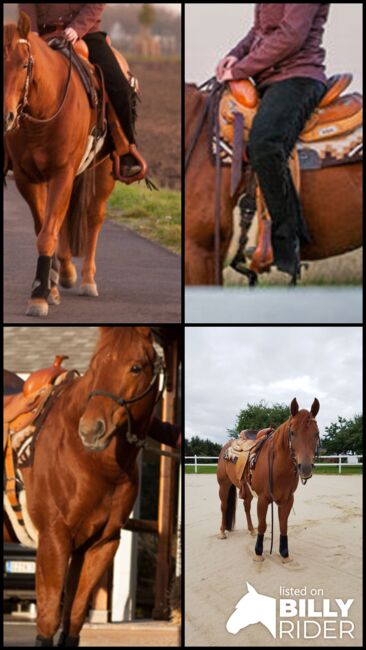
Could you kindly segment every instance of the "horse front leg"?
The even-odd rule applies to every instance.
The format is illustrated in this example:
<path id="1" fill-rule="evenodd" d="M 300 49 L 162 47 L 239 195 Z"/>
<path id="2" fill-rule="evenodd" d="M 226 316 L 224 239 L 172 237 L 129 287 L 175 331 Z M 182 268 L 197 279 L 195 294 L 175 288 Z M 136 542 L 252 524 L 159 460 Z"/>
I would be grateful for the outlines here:
<path id="1" fill-rule="evenodd" d="M 55 526 L 51 532 L 40 533 L 39 544 L 37 551 L 36 576 L 37 616 L 37 631 L 36 646 L 53 647 L 53 638 L 59 627 L 61 619 L 61 601 L 71 548 L 70 540 L 65 530 Z"/>
<path id="2" fill-rule="evenodd" d="M 282 563 L 290 562 L 288 547 L 288 537 L 287 535 L 288 519 L 294 500 L 293 494 L 291 494 L 287 502 L 282 505 L 278 505 L 278 512 L 280 531 L 280 540 L 279 551 L 282 558 Z"/>
<path id="3" fill-rule="evenodd" d="M 262 496 L 258 496 L 257 513 L 258 517 L 258 532 L 257 539 L 255 547 L 255 555 L 253 559 L 256 561 L 263 561 L 263 546 L 264 534 L 267 527 L 266 522 L 266 518 L 269 501 L 265 496 L 261 495 Z"/>
<path id="4" fill-rule="evenodd" d="M 67 209 L 71 195 L 73 180 L 73 169 L 68 169 L 52 178 L 49 184 L 45 218 L 37 238 L 38 259 L 35 278 L 32 287 L 31 297 L 28 303 L 26 314 L 31 316 L 44 317 L 48 316 L 48 301 L 51 289 L 51 280 L 52 258 L 55 253 L 59 234 Z"/>

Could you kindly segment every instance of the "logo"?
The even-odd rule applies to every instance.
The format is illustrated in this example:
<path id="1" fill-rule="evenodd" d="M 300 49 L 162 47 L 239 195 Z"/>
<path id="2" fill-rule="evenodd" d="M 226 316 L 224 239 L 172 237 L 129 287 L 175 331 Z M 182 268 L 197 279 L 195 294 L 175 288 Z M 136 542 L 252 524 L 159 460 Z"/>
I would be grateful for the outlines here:
<path id="1" fill-rule="evenodd" d="M 349 638 L 353 639 L 354 623 L 349 617 L 349 611 L 355 599 L 343 600 L 339 598 L 332 600 L 324 597 L 324 589 L 309 589 L 312 598 L 276 598 L 257 592 L 255 588 L 247 582 L 247 592 L 235 606 L 235 610 L 228 619 L 226 626 L 227 631 L 234 635 L 248 626 L 253 624 L 262 623 L 268 630 L 273 638 L 308 639 L 322 638 L 327 639 L 338 639 Z M 307 596 L 308 588 L 304 587 L 300 589 L 280 587 L 280 595 Z"/>

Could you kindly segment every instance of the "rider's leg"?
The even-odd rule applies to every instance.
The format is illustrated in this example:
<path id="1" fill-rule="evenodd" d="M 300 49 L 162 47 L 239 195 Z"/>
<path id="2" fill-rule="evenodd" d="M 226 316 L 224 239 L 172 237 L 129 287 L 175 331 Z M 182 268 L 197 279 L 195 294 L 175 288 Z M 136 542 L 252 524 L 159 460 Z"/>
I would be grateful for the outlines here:
<path id="1" fill-rule="evenodd" d="M 271 84 L 262 92 L 261 105 L 254 120 L 250 136 L 248 151 L 252 166 L 257 174 L 263 195 L 272 220 L 272 241 L 276 266 L 293 276 L 298 272 L 300 241 L 309 241 L 309 236 L 301 212 L 300 202 L 288 166 L 288 160 L 300 133 L 303 129 L 307 120 L 320 101 L 326 89 L 321 82 L 307 78 L 298 77 Z"/>
<path id="2" fill-rule="evenodd" d="M 103 32 L 95 32 L 97 33 L 88 34 L 84 37 L 89 49 L 89 57 L 91 62 L 99 64 L 102 69 L 104 77 L 107 92 L 119 119 L 120 123 L 127 138 L 130 144 L 135 144 L 135 114 L 133 96 L 134 92 L 121 70 L 118 62 L 106 40 L 106 34 Z M 133 176 L 139 173 L 141 166 L 132 154 L 127 154 L 121 158 L 121 172 L 123 176 Z"/>

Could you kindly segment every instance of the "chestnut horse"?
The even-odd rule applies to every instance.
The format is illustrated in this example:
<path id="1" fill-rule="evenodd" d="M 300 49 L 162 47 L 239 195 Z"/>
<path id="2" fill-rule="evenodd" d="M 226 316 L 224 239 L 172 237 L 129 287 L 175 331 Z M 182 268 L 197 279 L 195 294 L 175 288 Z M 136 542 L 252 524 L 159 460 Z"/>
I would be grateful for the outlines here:
<path id="1" fill-rule="evenodd" d="M 77 646 L 79 634 L 83 624 L 92 592 L 111 562 L 119 544 L 120 530 L 126 522 L 133 507 L 138 492 L 138 471 L 136 459 L 150 425 L 159 391 L 159 380 L 163 362 L 154 347 L 151 328 L 145 327 L 124 327 L 100 327 L 100 336 L 95 353 L 84 376 L 75 378 L 59 394 L 41 427 L 35 446 L 33 465 L 21 469 L 25 486 L 28 515 L 38 534 L 36 581 L 37 609 L 37 646 L 51 646 L 61 621 L 61 602 L 63 597 L 62 635 L 58 645 Z M 7 538 L 14 539 L 12 532 L 8 529 Z"/>
<path id="2" fill-rule="evenodd" d="M 253 496 L 252 491 L 258 496 L 257 510 L 258 520 L 258 530 L 254 560 L 263 561 L 263 540 L 266 529 L 266 517 L 269 504 L 275 502 L 278 506 L 278 513 L 280 529 L 280 542 L 279 551 L 283 562 L 289 561 L 287 529 L 288 519 L 294 500 L 294 493 L 298 487 L 299 476 L 304 484 L 312 476 L 313 460 L 319 446 L 319 431 L 315 418 L 319 410 L 319 402 L 315 397 L 310 412 L 304 409 L 300 410 L 296 398 L 293 398 L 290 408 L 291 416 L 287 421 L 280 425 L 264 443 L 259 453 L 252 475 L 251 483 L 249 483 L 249 468 L 247 463 L 243 478 L 239 481 L 235 472 L 235 465 L 224 459 L 224 453 L 232 441 L 225 444 L 220 453 L 217 470 L 222 517 L 219 538 L 226 539 L 225 530 L 232 531 L 235 521 L 236 497 L 236 488 L 240 488 L 240 497 L 243 498 L 249 533 L 255 534 L 250 511 Z"/>
<path id="3" fill-rule="evenodd" d="M 26 13 L 21 13 L 17 24 L 4 26 L 4 145 L 12 163 L 16 185 L 31 209 L 37 238 L 38 265 L 26 314 L 36 316 L 48 316 L 48 304 L 59 304 L 58 280 L 63 287 L 70 288 L 76 283 L 77 275 L 71 254 L 84 255 L 80 295 L 97 296 L 95 257 L 98 237 L 105 215 L 106 202 L 114 186 L 111 161 L 108 155 L 95 169 L 95 194 L 91 182 L 93 172 L 88 171 L 76 176 L 87 147 L 88 139 L 96 120 L 95 109 L 91 108 L 81 80 L 78 74 L 61 53 L 53 50 L 39 37 L 30 31 L 30 22 Z"/>
<path id="4" fill-rule="evenodd" d="M 301 248 L 301 260 L 319 260 L 342 254 L 362 246 L 362 162 L 322 169 L 318 171 L 301 172 L 301 200 L 305 219 L 313 242 Z M 214 252 L 215 204 L 215 169 L 209 158 L 208 124 L 206 120 L 191 157 L 186 174 L 185 191 L 185 281 L 187 285 L 210 285 L 215 283 Z M 230 198 L 230 169 L 223 166 L 221 184 L 221 217 L 220 248 L 221 272 L 233 232 L 233 219 L 232 214 L 239 195 L 245 189 L 243 182 L 236 196 Z M 194 85 L 185 84 L 185 151 L 187 151 L 203 109 L 207 95 L 199 91 Z"/>

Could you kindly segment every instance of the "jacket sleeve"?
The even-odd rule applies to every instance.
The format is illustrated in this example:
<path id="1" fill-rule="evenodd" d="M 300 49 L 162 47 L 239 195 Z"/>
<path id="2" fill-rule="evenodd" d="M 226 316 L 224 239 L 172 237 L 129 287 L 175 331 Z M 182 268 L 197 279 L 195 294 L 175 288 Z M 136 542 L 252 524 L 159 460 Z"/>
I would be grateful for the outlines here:
<path id="1" fill-rule="evenodd" d="M 257 47 L 242 60 L 235 64 L 231 69 L 234 79 L 241 79 L 254 76 L 278 63 L 284 59 L 300 50 L 307 38 L 312 27 L 314 18 L 319 9 L 319 4 L 298 4 L 290 3 L 285 5 L 286 8 L 283 19 L 277 29 L 275 30 L 259 43 Z"/>
<path id="2" fill-rule="evenodd" d="M 31 23 L 31 30 L 37 32 L 38 32 L 38 24 L 37 17 L 36 4 L 28 3 L 20 3 L 18 4 L 19 12 L 22 12 L 21 11 L 25 13 L 29 16 Z"/>
<path id="3" fill-rule="evenodd" d="M 106 4 L 86 4 L 80 11 L 75 18 L 70 24 L 69 26 L 73 28 L 78 34 L 79 38 L 83 38 L 84 35 L 100 20 Z"/>
<path id="4" fill-rule="evenodd" d="M 235 56 L 240 61 L 243 57 L 247 55 L 250 50 L 255 38 L 255 27 L 253 27 L 243 39 L 226 55 L 229 56 Z"/>
<path id="5" fill-rule="evenodd" d="M 165 444 L 174 447 L 176 446 L 179 438 L 180 432 L 180 427 L 174 425 L 167 422 L 163 422 L 154 416 L 148 432 L 149 436 L 162 444 Z"/>

